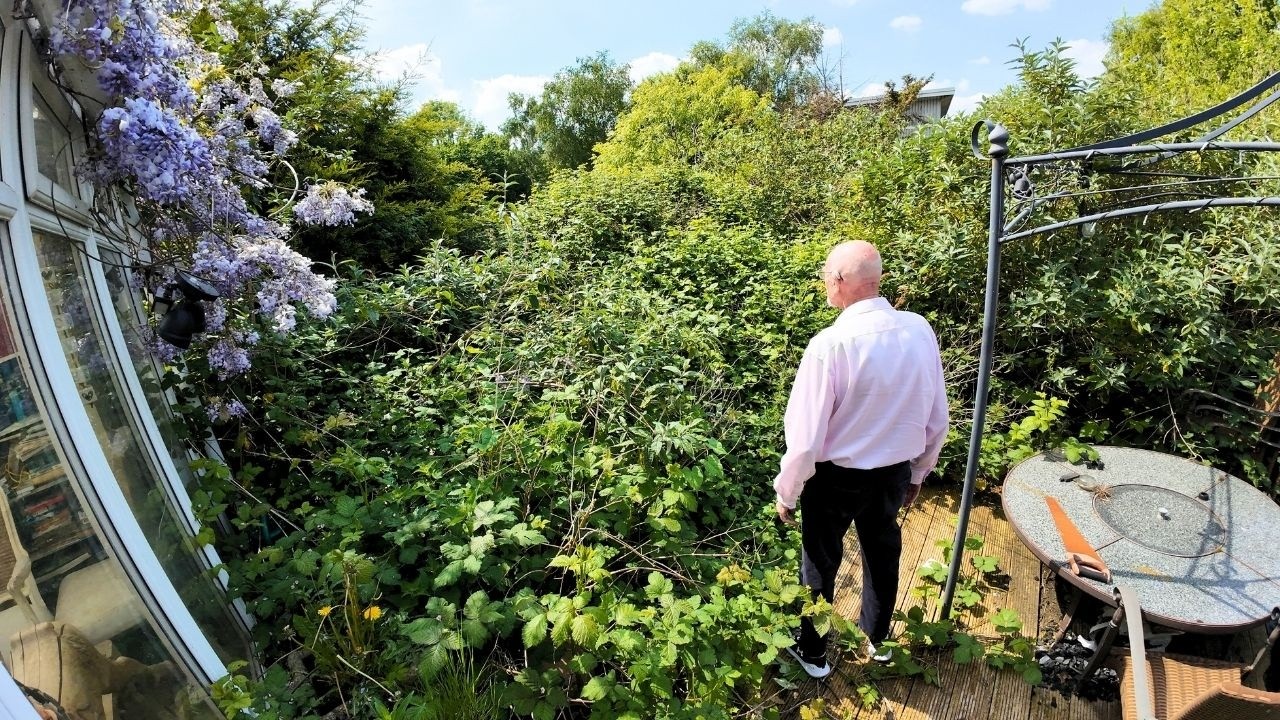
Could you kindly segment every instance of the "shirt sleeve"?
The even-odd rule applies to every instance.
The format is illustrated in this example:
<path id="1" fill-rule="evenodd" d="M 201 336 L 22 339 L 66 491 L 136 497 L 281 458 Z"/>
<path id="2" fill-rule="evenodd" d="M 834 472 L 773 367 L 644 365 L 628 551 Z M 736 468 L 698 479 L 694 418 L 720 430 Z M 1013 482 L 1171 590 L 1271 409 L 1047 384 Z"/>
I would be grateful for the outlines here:
<path id="1" fill-rule="evenodd" d="M 949 424 L 949 410 L 941 360 L 936 338 L 931 332 L 935 360 L 931 380 L 933 387 L 933 401 L 925 427 L 926 441 L 924 450 L 921 455 L 911 461 L 912 477 L 910 481 L 914 484 L 921 484 L 930 471 L 936 466 L 942 446 L 945 441 Z"/>
<path id="2" fill-rule="evenodd" d="M 814 339 L 808 346 L 802 358 L 791 392 L 784 418 L 785 436 L 787 449 L 781 461 L 780 471 L 774 482 L 778 501 L 788 508 L 795 507 L 805 483 L 815 473 L 815 465 L 825 443 L 828 425 L 834 405 L 834 393 L 829 375 L 828 358 Z"/>

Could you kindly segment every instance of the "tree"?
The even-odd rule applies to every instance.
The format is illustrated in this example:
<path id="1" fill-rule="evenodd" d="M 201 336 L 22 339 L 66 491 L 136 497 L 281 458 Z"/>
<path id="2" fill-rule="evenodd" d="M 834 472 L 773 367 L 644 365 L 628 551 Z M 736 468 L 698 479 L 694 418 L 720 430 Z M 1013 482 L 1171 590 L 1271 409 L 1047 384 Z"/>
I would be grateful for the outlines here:
<path id="1" fill-rule="evenodd" d="M 1107 73 L 1100 79 L 1103 90 L 1122 98 L 1142 97 L 1146 102 L 1136 109 L 1144 127 L 1166 122 L 1191 110 L 1205 109 L 1242 91 L 1280 67 L 1280 45 L 1276 40 L 1276 29 L 1280 19 L 1280 8 L 1274 0 L 1237 0 L 1228 4 L 1207 0 L 1168 0 L 1139 15 L 1118 19 L 1112 29 Z"/>
<path id="2" fill-rule="evenodd" d="M 546 174 L 537 154 L 522 147 L 513 147 L 507 136 L 489 132 L 479 123 L 470 118 L 454 103 L 439 100 L 426 102 L 407 121 L 422 133 L 447 159 L 475 169 L 492 185 L 488 195 L 494 200 L 511 201 L 527 198 L 531 192 L 534 179 Z"/>
<path id="3" fill-rule="evenodd" d="M 727 133 L 751 131 L 775 122 L 777 117 L 770 107 L 767 99 L 735 82 L 731 71 L 713 66 L 701 68 L 685 65 L 673 72 L 648 79 L 635 90 L 630 111 L 620 119 L 613 137 L 600 146 L 598 164 L 613 167 L 662 163 L 699 164 L 707 152 Z"/>
<path id="4" fill-rule="evenodd" d="M 314 0 L 311 5 L 297 6 L 285 0 L 225 0 L 222 14 L 236 29 L 229 42 L 214 30 L 215 24 L 209 17 L 203 39 L 231 63 L 266 68 L 269 79 L 288 83 L 293 91 L 278 104 L 299 135 L 290 166 L 278 166 L 271 177 L 275 200 L 288 196 L 296 182 L 306 186 L 332 179 L 364 186 L 376 209 L 372 216 L 359 218 L 352 227 L 311 227 L 298 233 L 297 248 L 317 261 L 353 260 L 372 269 L 387 269 L 411 262 L 437 239 L 471 252 L 487 247 L 493 210 L 491 202 L 503 171 L 500 153 L 491 158 L 494 168 L 470 166 L 473 155 L 459 149 L 459 144 L 483 143 L 484 131 L 450 103 L 429 103 L 412 116 L 404 113 L 407 94 L 403 81 L 379 85 L 360 46 L 363 34 L 355 4 L 347 0 Z"/>
<path id="5" fill-rule="evenodd" d="M 577 64 L 558 73 L 544 88 L 539 97 L 512 94 L 508 99 L 514 116 L 503 126 L 503 130 L 523 148 L 541 153 L 550 168 L 574 168 L 591 164 L 594 146 L 607 138 L 627 104 L 627 96 L 632 87 L 627 66 L 614 64 L 605 51 L 593 56 L 577 60 Z"/>
<path id="6" fill-rule="evenodd" d="M 797 22 L 779 18 L 767 11 L 750 20 L 740 19 L 735 21 L 729 33 L 729 41 L 726 47 L 706 40 L 695 44 L 690 53 L 695 65 L 699 67 L 715 66 L 729 70 L 737 82 L 770 100 L 777 110 L 800 105 L 820 89 L 821 83 L 816 69 L 822 48 L 823 26 L 811 17 Z"/>

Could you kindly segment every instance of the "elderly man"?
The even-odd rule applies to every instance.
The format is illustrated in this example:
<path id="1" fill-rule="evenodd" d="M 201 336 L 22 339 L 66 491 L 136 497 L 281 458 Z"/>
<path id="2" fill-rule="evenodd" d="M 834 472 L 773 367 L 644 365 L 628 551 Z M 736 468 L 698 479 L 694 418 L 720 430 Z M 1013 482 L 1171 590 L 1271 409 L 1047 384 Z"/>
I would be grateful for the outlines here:
<path id="1" fill-rule="evenodd" d="M 934 467 L 947 432 L 948 408 L 937 339 L 927 321 L 913 313 L 896 310 L 878 293 L 882 272 L 880 255 L 871 243 L 856 241 L 839 244 L 831 251 L 821 272 L 829 305 L 842 310 L 836 321 L 812 338 L 801 360 L 785 414 L 786 451 L 774 486 L 777 493 L 776 510 L 783 522 L 794 523 L 797 503 L 802 511 L 802 583 L 834 604 L 835 579 L 843 557 L 843 538 L 851 523 L 855 526 L 863 558 L 860 626 L 870 641 L 869 654 L 878 661 L 887 662 L 890 654 L 875 649 L 887 637 L 898 587 L 901 534 L 896 513 L 916 501 L 924 478 Z M 826 637 L 818 635 L 810 618 L 803 618 L 797 644 L 788 649 L 810 676 L 820 678 L 831 672 L 826 659 Z"/>

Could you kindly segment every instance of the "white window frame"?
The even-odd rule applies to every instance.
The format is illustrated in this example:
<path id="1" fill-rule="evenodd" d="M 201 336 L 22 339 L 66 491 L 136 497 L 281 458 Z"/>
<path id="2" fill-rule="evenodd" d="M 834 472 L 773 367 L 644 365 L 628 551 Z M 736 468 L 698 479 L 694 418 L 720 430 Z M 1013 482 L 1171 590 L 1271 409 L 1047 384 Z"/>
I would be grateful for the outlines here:
<path id="1" fill-rule="evenodd" d="M 117 366 L 122 371 L 127 388 L 123 398 L 138 424 L 148 459 L 156 466 L 170 499 L 171 506 L 184 524 L 189 535 L 195 536 L 201 529 L 192 509 L 192 501 L 170 454 L 157 444 L 162 442 L 162 436 L 133 364 L 116 311 L 101 262 L 86 262 L 81 266 L 89 269 L 98 306 L 98 313 L 105 323 Z M 207 571 L 218 567 L 217 579 L 224 593 L 229 588 L 229 577 L 215 548 L 208 543 L 199 549 Z M 86 239 L 85 247 L 91 257 L 102 259 L 102 246 L 126 259 L 128 254 L 94 233 Z"/>
<path id="2" fill-rule="evenodd" d="M 173 643 L 176 657 L 186 657 L 203 676 L 202 680 L 206 686 L 228 672 L 167 576 L 163 567 L 144 534 L 114 475 L 80 396 L 58 332 L 55 318 L 47 296 L 36 249 L 25 211 L 20 211 L 10 226 L 10 253 L 18 291 L 22 296 L 28 329 L 41 362 L 32 364 L 38 384 L 52 401 L 51 421 L 66 426 L 67 436 L 63 438 L 65 455 L 77 457 L 84 472 L 82 487 L 96 496 L 106 522 L 113 532 L 104 532 L 108 539 L 113 535 L 119 539 L 121 564 L 151 613 Z M 66 227 L 57 233 L 84 242 L 88 233 L 77 238 L 76 228 Z"/>
<path id="3" fill-rule="evenodd" d="M 20 149 L 16 132 L 0 132 L 0 219 L 6 220 L 13 215 L 22 201 L 22 196 L 18 189 L 21 183 Z M 0 16 L 0 98 L 17 98 L 18 92 L 15 83 L 19 73 L 8 69 L 18 67 L 18 43 L 15 38 L 20 32 L 11 24 L 5 24 Z M 0 128 L 17 128 L 17 102 L 0 102 Z"/>
<path id="4" fill-rule="evenodd" d="M 65 456 L 67 474 L 74 476 L 96 518 L 103 546 L 116 557 L 147 610 L 150 620 L 174 658 L 206 689 L 228 671 L 173 585 L 146 538 L 115 477 L 80 396 L 58 332 L 40 266 L 32 228 L 79 243 L 91 254 L 99 247 L 89 206 L 39 173 L 31 112 L 34 83 L 52 89 L 26 27 L 6 24 L 0 53 L 0 98 L 18 98 L 18 103 L 0 101 L 0 220 L 7 221 L 8 261 L 15 327 L 30 355 L 35 384 L 32 390 L 44 398 L 50 426 Z M 156 465 L 174 511 L 193 533 L 196 525 L 188 494 L 168 452 L 160 452 L 158 429 L 128 354 L 101 267 L 86 261 L 90 300 L 105 325 L 105 352 L 117 362 L 113 375 L 139 431 L 147 461 Z M 201 552 L 211 568 L 221 563 L 211 546 Z M 52 97 L 46 92 L 49 103 L 65 100 L 60 92 Z M 247 650 L 252 651 L 247 632 L 242 632 Z M 91 197 L 83 186 L 75 188 L 85 198 Z M 225 589 L 226 573 L 217 576 Z M 242 610 L 243 604 L 227 604 Z"/>
<path id="5" fill-rule="evenodd" d="M 29 200 L 53 212 L 58 216 L 81 224 L 90 225 L 94 222 L 89 201 L 92 197 L 91 188 L 80 181 L 74 171 L 75 159 L 86 155 L 86 150 L 83 135 L 78 131 L 82 124 L 80 109 L 71 98 L 67 98 L 48 76 L 47 66 L 37 57 L 34 43 L 28 32 L 18 32 L 19 39 L 18 96 L 18 131 L 24 183 Z M 33 116 L 34 99 L 37 88 L 48 106 L 65 101 L 69 109 L 65 114 L 59 107 L 50 107 L 57 121 L 67 129 L 70 135 L 69 158 L 57 158 L 68 165 L 72 188 L 65 188 L 39 171 Z"/>
<path id="6" fill-rule="evenodd" d="M 18 687 L 6 669 L 0 666 L 0 720 L 41 720 L 25 695 Z"/>

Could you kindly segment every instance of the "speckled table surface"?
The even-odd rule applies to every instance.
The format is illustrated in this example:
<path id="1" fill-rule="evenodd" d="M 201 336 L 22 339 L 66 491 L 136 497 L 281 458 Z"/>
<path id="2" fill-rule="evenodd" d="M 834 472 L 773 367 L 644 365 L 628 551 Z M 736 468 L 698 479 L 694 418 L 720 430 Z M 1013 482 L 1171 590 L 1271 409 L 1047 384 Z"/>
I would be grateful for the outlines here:
<path id="1" fill-rule="evenodd" d="M 1280 506 L 1243 480 L 1190 460 L 1146 450 L 1099 446 L 1102 468 L 1092 469 L 1036 455 L 1016 465 L 1006 478 L 1002 491 L 1005 514 L 1024 543 L 1042 560 L 1069 581 L 1099 599 L 1113 603 L 1112 584 L 1126 583 L 1137 591 L 1144 613 L 1152 622 L 1194 632 L 1232 632 L 1264 621 L 1280 601 Z M 1112 571 L 1112 583 L 1103 583 L 1074 575 L 1067 567 L 1065 550 L 1044 498 L 1056 497 L 1069 517 Z M 1062 480 L 1075 472 L 1080 477 Z"/>

